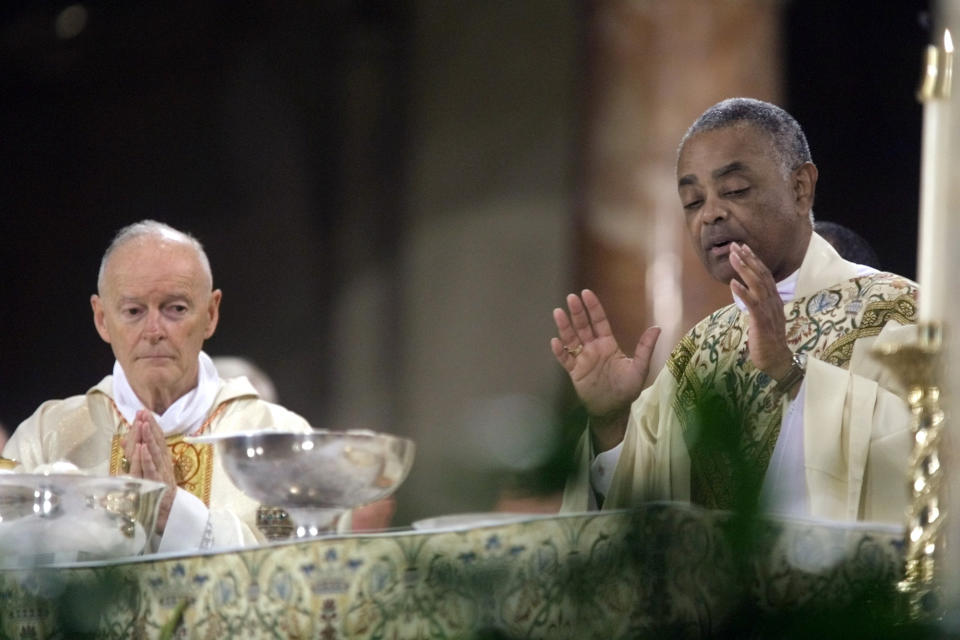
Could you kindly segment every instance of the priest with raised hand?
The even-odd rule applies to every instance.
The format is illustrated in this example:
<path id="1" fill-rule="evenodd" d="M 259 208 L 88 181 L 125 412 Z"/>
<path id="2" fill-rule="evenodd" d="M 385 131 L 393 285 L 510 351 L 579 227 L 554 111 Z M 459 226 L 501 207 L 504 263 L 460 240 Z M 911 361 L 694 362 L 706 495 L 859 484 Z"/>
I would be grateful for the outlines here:
<path id="1" fill-rule="evenodd" d="M 903 342 L 915 336 L 917 287 L 905 278 L 844 260 L 813 228 L 813 205 L 818 173 L 801 126 L 784 109 L 760 100 L 734 97 L 712 106 L 693 123 L 680 143 L 676 170 L 680 209 L 690 240 L 710 275 L 729 286 L 734 302 L 703 319 L 683 337 L 651 385 L 646 383 L 650 358 L 660 330 L 648 328 L 630 356 L 619 348 L 599 298 L 589 290 L 567 296 L 567 309 L 553 310 L 557 333 L 550 345 L 590 415 L 589 426 L 580 443 L 580 473 L 568 483 L 563 506 L 565 510 L 626 507 L 649 498 L 688 501 L 713 509 L 736 508 L 738 496 L 759 495 L 770 511 L 795 516 L 839 520 L 902 521 L 907 499 L 905 473 L 911 446 L 910 416 L 894 373 L 871 355 L 877 341 Z"/>

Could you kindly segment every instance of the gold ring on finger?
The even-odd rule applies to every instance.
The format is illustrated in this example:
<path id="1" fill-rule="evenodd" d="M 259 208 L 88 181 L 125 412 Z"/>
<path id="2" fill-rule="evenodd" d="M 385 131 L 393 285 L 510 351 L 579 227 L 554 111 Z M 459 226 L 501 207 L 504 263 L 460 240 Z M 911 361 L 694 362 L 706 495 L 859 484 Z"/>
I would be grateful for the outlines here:
<path id="1" fill-rule="evenodd" d="M 583 349 L 583 344 L 579 344 L 574 347 L 564 346 L 563 349 L 565 352 L 573 357 L 577 357 L 581 353 Z"/>

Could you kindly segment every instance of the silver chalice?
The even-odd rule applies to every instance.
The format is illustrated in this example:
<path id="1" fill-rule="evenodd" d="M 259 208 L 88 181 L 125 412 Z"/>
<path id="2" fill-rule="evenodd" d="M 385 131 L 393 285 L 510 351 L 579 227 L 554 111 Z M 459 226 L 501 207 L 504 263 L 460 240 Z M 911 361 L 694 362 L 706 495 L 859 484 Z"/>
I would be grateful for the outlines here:
<path id="1" fill-rule="evenodd" d="M 21 566 L 133 556 L 144 552 L 155 525 L 159 503 L 166 486 L 162 483 L 128 477 L 89 476 L 78 473 L 20 473 L 0 471 L 0 567 Z"/>
<path id="2" fill-rule="evenodd" d="M 296 538 L 309 538 L 332 531 L 340 515 L 349 509 L 387 497 L 395 491 L 407 476 L 413 461 L 415 446 L 410 439 L 366 430 L 315 430 L 308 433 L 271 431 L 201 436 L 189 439 L 197 443 L 213 443 L 227 473 L 236 486 L 247 495 L 265 505 L 280 507 L 287 511 L 294 522 Z"/>

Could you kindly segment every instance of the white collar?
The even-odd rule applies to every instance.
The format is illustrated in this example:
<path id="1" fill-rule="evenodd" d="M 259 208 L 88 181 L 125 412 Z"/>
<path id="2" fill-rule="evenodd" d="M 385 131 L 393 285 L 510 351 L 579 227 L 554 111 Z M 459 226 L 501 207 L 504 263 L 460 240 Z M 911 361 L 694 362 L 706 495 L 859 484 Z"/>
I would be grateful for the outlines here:
<path id="1" fill-rule="evenodd" d="M 200 352 L 198 359 L 198 383 L 196 387 L 176 400 L 162 415 L 153 413 L 165 435 L 191 434 L 197 431 L 208 416 L 219 388 L 220 379 L 215 366 L 210 358 L 204 352 Z M 121 414 L 129 424 L 133 424 L 137 412 L 145 407 L 133 390 L 119 362 L 115 362 L 113 370 L 113 383 L 114 399 Z"/>
<path id="2" fill-rule="evenodd" d="M 796 290 L 800 269 L 798 269 L 782 280 L 776 283 L 777 291 L 783 303 L 786 304 L 795 298 L 796 294 Z M 748 313 L 746 305 L 736 294 L 732 294 L 734 302 L 741 312 Z"/>
<path id="3" fill-rule="evenodd" d="M 776 284 L 778 293 L 783 303 L 786 304 L 796 297 L 797 284 L 799 279 L 800 269 L 798 269 L 790 275 Z M 856 277 L 859 277 L 872 274 L 877 272 L 877 270 L 869 266 L 851 263 L 854 268 Z M 735 304 L 741 312 L 748 313 L 746 306 L 740 298 L 736 294 L 732 294 Z"/>

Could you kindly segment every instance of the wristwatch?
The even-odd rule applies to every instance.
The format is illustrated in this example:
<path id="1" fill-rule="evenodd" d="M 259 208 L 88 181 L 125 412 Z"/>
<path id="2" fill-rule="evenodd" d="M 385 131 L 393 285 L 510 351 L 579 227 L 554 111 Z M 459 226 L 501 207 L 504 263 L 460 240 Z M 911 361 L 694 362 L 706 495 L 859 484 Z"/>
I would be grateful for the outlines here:
<path id="1" fill-rule="evenodd" d="M 807 354 L 796 352 L 792 354 L 792 360 L 791 367 L 785 376 L 776 382 L 776 389 L 782 393 L 788 393 L 804 378 L 807 361 Z"/>

